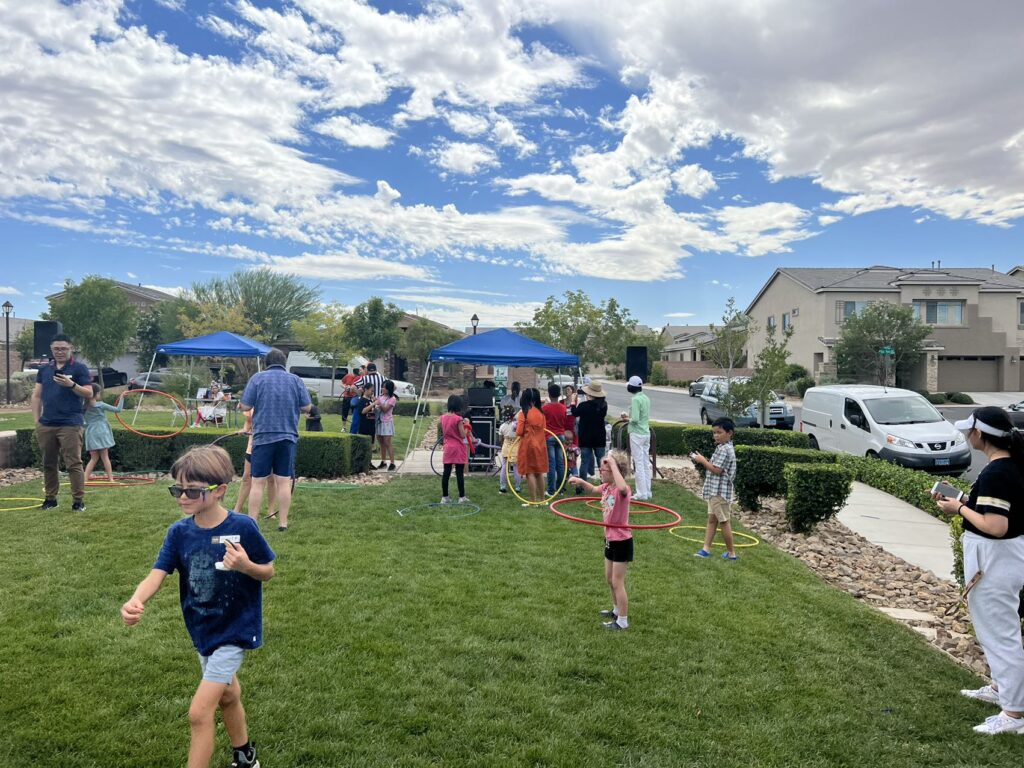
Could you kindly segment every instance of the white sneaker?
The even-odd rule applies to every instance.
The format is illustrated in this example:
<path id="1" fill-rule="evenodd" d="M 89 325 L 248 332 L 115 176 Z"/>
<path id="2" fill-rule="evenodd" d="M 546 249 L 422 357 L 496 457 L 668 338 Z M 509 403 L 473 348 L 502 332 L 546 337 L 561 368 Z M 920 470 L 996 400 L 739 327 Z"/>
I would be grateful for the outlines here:
<path id="1" fill-rule="evenodd" d="M 461 504 L 468 503 L 469 501 L 468 497 L 463 496 L 459 498 L 458 503 Z"/>
<path id="2" fill-rule="evenodd" d="M 978 689 L 961 689 L 960 694 L 965 697 L 978 700 L 995 705 L 999 705 L 998 691 L 990 685 L 986 685 Z"/>
<path id="3" fill-rule="evenodd" d="M 445 496 L 441 498 L 441 504 L 448 504 L 452 503 L 451 497 Z"/>
<path id="4" fill-rule="evenodd" d="M 972 728 L 975 732 L 989 735 L 993 735 L 1005 733 L 1012 733 L 1019 734 L 1024 733 L 1024 718 L 1011 718 L 1000 712 L 999 714 L 989 717 L 981 724 Z"/>

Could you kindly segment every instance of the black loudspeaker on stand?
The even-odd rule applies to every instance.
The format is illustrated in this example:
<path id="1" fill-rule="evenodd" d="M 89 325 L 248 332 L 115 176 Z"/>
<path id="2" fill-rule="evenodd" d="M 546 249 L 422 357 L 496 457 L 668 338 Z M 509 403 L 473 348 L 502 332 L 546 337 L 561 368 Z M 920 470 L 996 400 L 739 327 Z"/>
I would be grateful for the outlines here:
<path id="1" fill-rule="evenodd" d="M 477 415 L 471 414 L 469 418 L 471 423 L 473 436 L 487 445 L 495 445 L 495 424 L 493 415 Z M 476 453 L 470 455 L 469 466 L 470 471 L 485 471 L 491 468 L 494 462 L 494 450 L 481 446 L 476 449 Z"/>
<path id="2" fill-rule="evenodd" d="M 57 321 L 34 321 L 33 348 L 33 357 L 48 359 L 50 358 L 50 344 L 53 337 L 63 332 L 62 324 Z"/>
<path id="3" fill-rule="evenodd" d="M 626 377 L 639 376 L 645 383 L 648 378 L 648 348 L 645 346 L 628 346 L 626 349 Z"/>

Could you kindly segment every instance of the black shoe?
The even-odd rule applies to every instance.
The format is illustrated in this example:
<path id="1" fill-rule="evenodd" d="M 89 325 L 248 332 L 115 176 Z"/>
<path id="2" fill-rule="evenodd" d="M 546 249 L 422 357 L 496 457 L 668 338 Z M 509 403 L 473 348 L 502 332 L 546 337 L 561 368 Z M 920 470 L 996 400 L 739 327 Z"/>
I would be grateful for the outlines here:
<path id="1" fill-rule="evenodd" d="M 278 532 L 286 532 L 288 529 L 288 527 L 286 526 L 279 526 L 278 528 Z"/>
<path id="2" fill-rule="evenodd" d="M 601 624 L 604 629 L 616 631 L 623 631 L 628 629 L 628 627 L 624 627 L 619 624 L 616 619 L 612 621 Z"/>
<path id="3" fill-rule="evenodd" d="M 82 501 L 75 501 L 72 505 L 71 511 L 76 512 L 82 512 L 86 511 L 86 504 Z M 56 506 L 56 502 L 54 502 L 54 506 Z"/>
<path id="4" fill-rule="evenodd" d="M 384 469 L 387 467 L 387 463 L 385 461 L 381 461 L 377 466 L 377 469 Z"/>
<path id="5" fill-rule="evenodd" d="M 260 764 L 256 754 L 255 745 L 251 743 L 250 748 L 250 753 L 248 758 L 243 750 L 233 750 L 233 761 L 230 768 L 260 768 Z"/>
<path id="6" fill-rule="evenodd" d="M 603 618 L 610 619 L 614 620 L 617 619 L 617 614 L 615 614 L 614 610 L 601 610 L 598 615 Z"/>
<path id="7" fill-rule="evenodd" d="M 57 508 L 58 504 L 57 499 L 50 499 L 48 498 L 43 501 L 39 508 L 42 510 Z"/>
<path id="8" fill-rule="evenodd" d="M 389 472 L 393 472 L 397 470 L 397 466 L 393 463 L 391 463 L 387 468 Z"/>

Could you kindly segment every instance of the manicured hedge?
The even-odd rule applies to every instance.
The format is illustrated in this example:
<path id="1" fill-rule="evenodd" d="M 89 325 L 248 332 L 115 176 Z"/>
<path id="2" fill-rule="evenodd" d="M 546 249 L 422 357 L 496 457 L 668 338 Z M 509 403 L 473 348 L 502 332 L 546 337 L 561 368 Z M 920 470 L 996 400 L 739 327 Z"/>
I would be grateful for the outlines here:
<path id="1" fill-rule="evenodd" d="M 835 464 L 837 454 L 807 449 L 745 445 L 736 445 L 737 465 L 736 489 L 739 502 L 744 509 L 759 510 L 761 497 L 785 496 L 788 491 L 784 471 L 785 464 L 800 463 Z M 710 457 L 711 452 L 703 454 Z"/>
<path id="2" fill-rule="evenodd" d="M 709 457 L 714 450 L 711 426 L 700 425 L 681 425 L 652 422 L 651 426 L 656 432 L 657 454 L 686 456 L 693 451 L 698 451 Z M 753 428 L 738 428 L 734 434 L 733 441 L 735 445 L 750 445 L 798 448 L 809 448 L 808 436 L 799 432 Z"/>
<path id="3" fill-rule="evenodd" d="M 345 434 L 309 433 L 302 432 L 298 443 L 296 459 L 296 473 L 300 476 L 327 478 L 365 472 L 370 466 L 370 440 L 367 436 Z M 112 466 L 118 471 L 167 470 L 178 456 L 194 445 L 204 445 L 212 442 L 217 435 L 207 432 L 186 431 L 167 439 L 146 438 L 123 429 L 114 428 L 115 445 L 110 452 Z M 33 429 L 18 429 L 17 433 L 15 457 L 18 466 L 39 466 L 40 454 Z M 241 474 L 248 437 L 244 435 L 232 435 L 217 443 L 231 455 L 236 471 Z M 170 429 L 147 428 L 153 434 L 168 434 L 174 431 Z"/>
<path id="4" fill-rule="evenodd" d="M 920 470 L 911 469 L 879 459 L 837 453 L 838 463 L 852 471 L 855 479 L 902 500 L 937 518 L 949 522 L 949 518 L 940 511 L 931 496 L 930 489 L 939 477 Z M 969 492 L 971 484 L 958 479 L 946 477 L 943 479 L 964 492 Z"/>
<path id="5" fill-rule="evenodd" d="M 845 504 L 851 491 L 852 471 L 840 465 L 832 464 L 805 464 L 789 463 L 784 466 L 783 472 L 787 488 L 786 501 L 786 517 L 793 532 L 808 533 L 820 522 L 836 515 Z"/>
<path id="6" fill-rule="evenodd" d="M 416 411 L 416 399 L 400 399 L 393 410 L 394 415 L 399 416 L 414 416 Z M 339 414 L 342 412 L 341 407 L 341 398 L 333 398 L 325 397 L 321 399 L 319 407 L 322 414 Z M 420 411 L 420 415 L 431 415 L 431 403 L 428 401 L 424 401 L 421 406 Z"/>

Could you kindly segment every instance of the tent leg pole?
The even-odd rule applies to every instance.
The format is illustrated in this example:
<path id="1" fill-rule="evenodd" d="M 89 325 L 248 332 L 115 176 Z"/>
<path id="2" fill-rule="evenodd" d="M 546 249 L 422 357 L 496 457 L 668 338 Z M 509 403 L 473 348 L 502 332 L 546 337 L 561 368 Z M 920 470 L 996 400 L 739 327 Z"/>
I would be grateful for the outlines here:
<path id="1" fill-rule="evenodd" d="M 423 383 L 417 400 L 417 404 L 414 416 L 414 420 L 406 451 L 399 471 L 403 471 L 405 462 L 408 458 L 418 432 L 418 423 L 422 404 L 427 390 L 428 376 L 432 367 L 432 362 L 428 362 L 427 368 L 425 370 Z"/>
<path id="2" fill-rule="evenodd" d="M 141 393 L 133 416 L 132 425 L 135 426 L 138 415 L 141 408 L 142 401 L 146 393 Z M 150 377 L 154 366 L 157 353 L 155 352 L 151 361 L 151 365 L 147 375 L 147 385 L 148 387 Z"/>

